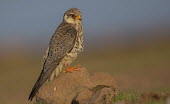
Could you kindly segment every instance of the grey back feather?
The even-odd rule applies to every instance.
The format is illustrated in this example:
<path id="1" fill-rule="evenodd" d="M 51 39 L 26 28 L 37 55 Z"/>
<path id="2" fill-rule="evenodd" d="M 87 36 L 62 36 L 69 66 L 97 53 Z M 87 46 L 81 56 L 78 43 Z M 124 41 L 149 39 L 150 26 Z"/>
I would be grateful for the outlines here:
<path id="1" fill-rule="evenodd" d="M 39 89 L 45 82 L 50 76 L 57 66 L 67 53 L 68 53 L 73 49 L 75 42 L 77 34 L 76 28 L 72 25 L 65 22 L 64 22 L 60 24 L 60 25 L 57 29 L 52 37 L 50 42 L 49 44 L 49 48 L 48 48 L 44 57 L 42 71 L 32 90 L 29 97 L 29 100 L 32 100 L 36 93 Z"/>

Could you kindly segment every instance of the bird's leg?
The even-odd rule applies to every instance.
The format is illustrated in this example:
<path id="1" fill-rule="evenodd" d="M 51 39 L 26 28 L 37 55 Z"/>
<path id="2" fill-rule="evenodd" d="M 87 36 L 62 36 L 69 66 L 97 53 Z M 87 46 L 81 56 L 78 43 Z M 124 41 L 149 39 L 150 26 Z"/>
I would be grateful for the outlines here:
<path id="1" fill-rule="evenodd" d="M 67 65 L 66 68 L 66 70 L 62 72 L 68 72 L 72 73 L 70 72 L 80 70 L 78 67 L 82 67 L 80 65 L 74 66 L 76 67 L 69 68 L 71 67 Z"/>

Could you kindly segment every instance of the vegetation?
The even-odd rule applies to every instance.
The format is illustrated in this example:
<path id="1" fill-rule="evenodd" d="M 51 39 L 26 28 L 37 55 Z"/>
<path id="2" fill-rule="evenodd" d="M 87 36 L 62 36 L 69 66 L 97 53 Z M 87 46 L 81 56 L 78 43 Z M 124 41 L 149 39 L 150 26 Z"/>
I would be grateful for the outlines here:
<path id="1" fill-rule="evenodd" d="M 113 97 L 113 102 L 117 103 L 121 101 L 130 102 L 132 103 L 138 100 L 140 95 L 139 94 L 139 93 L 134 90 L 133 90 L 127 89 L 129 90 L 118 91 L 117 94 L 116 93 Z"/>
<path id="2" fill-rule="evenodd" d="M 113 98 L 113 102 L 116 103 L 122 102 L 122 104 L 164 104 L 168 103 L 167 100 L 169 99 L 170 95 L 170 90 L 169 88 L 165 88 L 163 89 L 159 89 L 155 91 L 148 93 L 144 93 L 138 92 L 134 90 L 128 89 L 130 90 L 121 90 L 117 92 L 118 93 L 114 95 Z"/>

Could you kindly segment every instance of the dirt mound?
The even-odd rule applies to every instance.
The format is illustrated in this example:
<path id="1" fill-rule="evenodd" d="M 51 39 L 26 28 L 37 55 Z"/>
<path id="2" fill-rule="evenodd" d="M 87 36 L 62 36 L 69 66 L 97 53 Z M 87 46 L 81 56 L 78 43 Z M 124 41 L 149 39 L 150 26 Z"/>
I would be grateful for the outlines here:
<path id="1" fill-rule="evenodd" d="M 81 67 L 81 70 L 79 71 L 74 71 L 71 73 L 62 73 L 53 81 L 49 83 L 44 84 L 37 95 L 36 94 L 36 98 L 37 102 L 41 102 L 41 104 L 98 104 L 102 103 L 107 104 L 111 104 L 111 100 L 114 93 L 115 93 L 115 89 L 116 87 L 115 82 L 112 76 L 106 73 L 96 73 L 92 75 L 89 74 L 85 68 Z M 40 103 L 35 103 L 38 104 Z"/>

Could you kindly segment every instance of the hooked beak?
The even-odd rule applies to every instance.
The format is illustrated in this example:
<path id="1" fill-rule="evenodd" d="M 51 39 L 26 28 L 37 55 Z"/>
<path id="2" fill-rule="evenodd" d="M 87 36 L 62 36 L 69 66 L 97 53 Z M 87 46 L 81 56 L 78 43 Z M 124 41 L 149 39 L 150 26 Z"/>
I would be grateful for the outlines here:
<path id="1" fill-rule="evenodd" d="M 78 20 L 82 20 L 80 15 L 76 16 L 76 19 Z"/>

